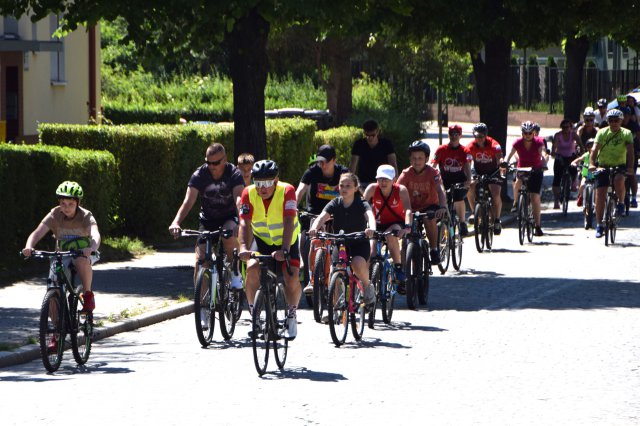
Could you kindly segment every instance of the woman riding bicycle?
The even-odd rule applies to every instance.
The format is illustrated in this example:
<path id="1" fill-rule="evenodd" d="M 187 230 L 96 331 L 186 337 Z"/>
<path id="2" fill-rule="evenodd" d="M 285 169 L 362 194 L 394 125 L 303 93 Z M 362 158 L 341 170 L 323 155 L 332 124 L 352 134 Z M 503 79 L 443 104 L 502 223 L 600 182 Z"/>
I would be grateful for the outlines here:
<path id="1" fill-rule="evenodd" d="M 554 165 L 554 175 L 552 187 L 554 198 L 554 209 L 560 209 L 560 185 L 565 168 L 569 167 L 569 171 L 571 178 L 571 189 L 575 191 L 576 187 L 575 181 L 577 174 L 577 169 L 570 164 L 575 159 L 577 154 L 576 149 L 579 145 L 581 152 L 584 152 L 584 147 L 579 136 L 573 129 L 573 125 L 569 119 L 563 119 L 560 124 L 561 130 L 554 135 L 551 154 L 555 158 Z"/>

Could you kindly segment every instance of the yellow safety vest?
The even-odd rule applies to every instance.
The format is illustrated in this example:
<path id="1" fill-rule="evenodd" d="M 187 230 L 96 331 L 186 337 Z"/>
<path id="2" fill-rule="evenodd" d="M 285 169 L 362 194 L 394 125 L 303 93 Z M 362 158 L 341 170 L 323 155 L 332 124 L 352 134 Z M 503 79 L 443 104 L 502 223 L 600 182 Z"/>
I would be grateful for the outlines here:
<path id="1" fill-rule="evenodd" d="M 253 235 L 270 245 L 281 246 L 283 241 L 284 221 L 284 198 L 286 183 L 282 182 L 278 182 L 267 212 L 265 210 L 263 199 L 259 196 L 255 185 L 251 185 L 248 189 L 249 199 L 253 210 L 252 219 L 252 227 Z M 300 227 L 297 215 L 294 218 L 294 231 L 291 240 L 291 245 L 295 242 L 300 232 Z"/>

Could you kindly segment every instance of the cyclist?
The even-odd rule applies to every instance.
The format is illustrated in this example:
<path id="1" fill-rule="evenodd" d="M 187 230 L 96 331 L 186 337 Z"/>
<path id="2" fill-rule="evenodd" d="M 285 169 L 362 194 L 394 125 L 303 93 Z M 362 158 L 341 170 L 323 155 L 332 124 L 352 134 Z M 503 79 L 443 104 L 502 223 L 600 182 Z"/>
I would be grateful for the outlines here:
<path id="1" fill-rule="evenodd" d="M 64 181 L 56 188 L 56 195 L 58 199 L 58 206 L 53 208 L 43 219 L 34 231 L 30 234 L 22 251 L 25 257 L 31 256 L 35 246 L 50 230 L 56 238 L 56 249 L 64 251 L 75 249 L 82 251 L 82 256 L 66 259 L 66 266 L 73 264 L 83 285 L 83 310 L 89 312 L 95 310 L 95 302 L 94 295 L 91 289 L 93 273 L 91 267 L 98 259 L 97 255 L 92 255 L 100 246 L 101 238 L 96 220 L 90 211 L 83 208 L 80 205 L 84 193 L 82 187 L 75 181 Z M 57 348 L 57 342 L 52 341 L 52 350 Z M 48 277 L 55 280 L 55 273 Z"/>
<path id="2" fill-rule="evenodd" d="M 383 164 L 391 164 L 397 171 L 397 162 L 394 147 L 391 141 L 385 138 L 380 137 L 380 131 L 378 123 L 373 120 L 368 120 L 363 125 L 363 130 L 366 137 L 356 141 L 352 148 L 349 170 L 357 174 L 361 183 L 361 190 L 364 191 L 369 184 L 375 182 L 375 175 L 378 167 Z"/>
<path id="3" fill-rule="evenodd" d="M 522 137 L 515 141 L 511 151 L 507 157 L 506 162 L 508 164 L 512 157 L 517 153 L 518 157 L 517 167 L 533 167 L 529 177 L 528 186 L 534 218 L 535 226 L 535 235 L 540 236 L 544 235 L 541 227 L 541 201 L 540 194 L 542 185 L 544 160 L 543 156 L 544 142 L 540 137 L 534 137 L 534 124 L 530 121 L 526 121 L 521 124 Z M 521 177 L 515 174 L 513 192 L 516 199 L 522 183 Z M 514 200 L 514 208 L 517 208 L 516 203 Z"/>
<path id="4" fill-rule="evenodd" d="M 398 231 L 396 236 L 390 235 L 386 237 L 388 246 L 393 260 L 397 280 L 403 283 L 406 279 L 402 265 L 400 246 L 399 241 L 411 227 L 412 218 L 411 209 L 411 204 L 408 191 L 405 186 L 395 183 L 395 169 L 390 165 L 382 165 L 377 169 L 376 178 L 377 182 L 369 185 L 365 191 L 363 198 L 371 204 L 376 223 L 377 231 L 381 232 Z M 375 254 L 375 242 L 371 241 L 371 252 Z"/>
<path id="5" fill-rule="evenodd" d="M 314 159 L 315 163 L 305 171 L 296 190 L 296 198 L 299 205 L 306 198 L 307 211 L 315 215 L 321 214 L 327 203 L 339 195 L 338 188 L 340 177 L 343 173 L 349 172 L 348 168 L 336 163 L 336 152 L 334 147 L 330 145 L 321 145 Z M 303 231 L 300 236 L 300 246 L 302 254 L 304 260 L 308 260 L 308 253 L 303 250 L 306 238 Z M 313 286 L 310 281 L 304 289 L 304 293 L 308 295 L 313 293 Z M 302 231 L 308 230 L 310 226 L 310 221 L 306 220 L 301 220 Z M 306 265 L 310 270 L 313 265 Z"/>
<path id="6" fill-rule="evenodd" d="M 630 119 L 634 122 L 638 122 L 638 118 L 640 115 L 640 108 L 638 107 L 636 98 L 632 95 L 627 93 L 625 106 L 629 109 L 631 118 Z"/>
<path id="7" fill-rule="evenodd" d="M 426 142 L 419 140 L 412 143 L 409 147 L 410 162 L 411 166 L 403 170 L 397 182 L 408 189 L 412 211 L 420 212 L 435 211 L 435 218 L 431 219 L 423 218 L 426 232 L 430 247 L 430 258 L 432 266 L 440 263 L 439 251 L 437 245 L 437 225 L 436 220 L 442 218 L 446 211 L 447 207 L 446 195 L 443 189 L 439 172 L 428 164 L 430 153 L 430 148 Z"/>
<path id="8" fill-rule="evenodd" d="M 569 167 L 572 185 L 571 191 L 578 190 L 575 181 L 577 174 L 577 169 L 571 166 L 571 162 L 576 158 L 576 148 L 580 146 L 581 152 L 584 152 L 584 147 L 577 133 L 573 131 L 573 126 L 571 120 L 564 118 L 560 124 L 561 130 L 554 135 L 551 154 L 555 158 L 554 165 L 554 174 L 552 186 L 554 197 L 554 209 L 560 209 L 559 199 L 560 197 L 560 183 L 566 167 Z"/>
<path id="9" fill-rule="evenodd" d="M 577 133 L 581 141 L 586 141 L 589 139 L 594 138 L 598 130 L 595 125 L 595 111 L 590 107 L 586 107 L 583 113 L 583 124 L 578 128 Z"/>
<path id="10" fill-rule="evenodd" d="M 632 109 L 627 106 L 620 109 L 624 112 L 624 115 L 622 125 L 623 128 L 630 130 L 633 137 L 634 145 L 634 150 L 633 173 L 627 177 L 630 181 L 631 189 L 631 194 L 630 207 L 637 208 L 637 200 L 636 200 L 638 185 L 636 177 L 637 164 L 638 154 L 640 150 L 640 125 L 635 121 L 633 121 Z M 631 97 L 635 100 L 635 98 Z"/>
<path id="11" fill-rule="evenodd" d="M 503 153 L 500 144 L 495 140 L 487 135 L 488 129 L 485 123 L 477 123 L 473 128 L 474 140 L 465 147 L 471 156 L 475 171 L 479 175 L 491 175 L 498 169 L 502 159 Z M 500 219 L 502 206 L 501 193 L 501 181 L 500 177 L 495 177 L 489 185 L 493 200 L 494 228 L 494 234 L 500 235 L 501 231 L 501 223 Z M 475 198 L 477 181 L 472 181 L 467 195 L 472 213 L 475 207 Z"/>
<path id="12" fill-rule="evenodd" d="M 465 218 L 465 205 L 464 198 L 471 182 L 471 156 L 464 147 L 460 143 L 462 128 L 458 125 L 449 126 L 449 143 L 445 145 L 440 146 L 436 149 L 432 163 L 438 166 L 446 190 L 457 183 L 464 183 L 466 189 L 453 190 L 453 194 L 454 206 L 460 221 L 460 232 L 463 237 L 469 234 Z"/>
<path id="13" fill-rule="evenodd" d="M 585 153 L 576 159 L 571 163 L 573 167 L 578 167 L 578 165 L 582 164 L 581 173 L 582 178 L 579 189 L 578 188 L 577 206 L 580 207 L 583 205 L 583 192 L 585 183 L 587 179 L 592 179 L 593 177 L 592 173 L 588 171 L 589 159 L 591 154 L 591 150 L 593 146 L 595 139 L 591 138 L 586 141 L 585 148 Z"/>
<path id="14" fill-rule="evenodd" d="M 253 155 L 249 153 L 243 153 L 238 156 L 237 163 L 237 168 L 239 169 L 244 181 L 244 185 L 247 186 L 251 185 L 251 172 L 254 162 L 255 164 L 255 159 Z"/>
<path id="15" fill-rule="evenodd" d="M 606 117 L 608 103 L 605 98 L 600 98 L 596 103 L 597 111 L 595 111 L 594 120 L 595 124 L 598 128 L 602 128 L 608 125 Z"/>
<path id="16" fill-rule="evenodd" d="M 198 230 L 215 231 L 221 228 L 235 231 L 233 235 L 237 235 L 238 215 L 238 201 L 244 187 L 244 180 L 239 170 L 232 164 L 227 162 L 227 158 L 224 146 L 219 143 L 214 143 L 207 148 L 205 156 L 205 163 L 194 172 L 189 181 L 185 197 L 174 219 L 169 227 L 169 232 L 177 238 L 181 230 L 180 224 L 188 214 L 200 195 L 201 201 L 201 207 L 199 215 L 200 226 Z M 222 242 L 228 259 L 233 259 L 233 250 L 238 248 L 237 238 L 224 238 Z M 196 265 L 194 272 L 194 283 L 198 272 L 198 260 L 204 257 L 205 245 L 204 241 L 198 240 L 195 247 Z M 238 273 L 234 271 L 231 283 L 232 288 L 242 288 L 242 280 Z"/>
<path id="17" fill-rule="evenodd" d="M 370 205 L 360 197 L 358 190 L 360 183 L 357 176 L 352 172 L 341 174 L 339 185 L 340 196 L 330 201 L 324 208 L 322 214 L 315 219 L 309 231 L 309 237 L 314 238 L 319 230 L 329 218 L 333 217 L 334 232 L 341 230 L 345 233 L 364 232 L 368 238 L 373 237 L 376 226 L 376 222 Z M 365 290 L 365 304 L 374 303 L 376 298 L 375 290 L 369 280 L 368 260 L 370 255 L 370 246 L 368 241 L 347 241 L 346 245 L 351 259 L 351 266 L 354 273 L 361 281 Z M 332 263 L 338 260 L 338 250 L 332 250 Z"/>
<path id="18" fill-rule="evenodd" d="M 300 231 L 294 186 L 280 181 L 278 177 L 279 171 L 277 164 L 271 160 L 262 160 L 255 163 L 252 170 L 253 184 L 242 191 L 241 202 L 239 234 L 240 247 L 239 258 L 247 263 L 246 274 L 246 293 L 251 313 L 256 292 L 259 286 L 260 267 L 258 260 L 250 258 L 252 251 L 269 254 L 279 263 L 289 256 L 292 275 L 288 273 L 283 262 L 282 268 L 285 285 L 285 296 L 288 306 L 287 329 L 284 335 L 289 339 L 294 339 L 297 334 L 297 308 L 301 290 L 299 280 L 299 271 L 300 259 L 298 245 L 298 238 Z"/>
<path id="19" fill-rule="evenodd" d="M 625 208 L 623 203 L 625 191 L 625 175 L 619 170 L 626 167 L 626 174 L 632 175 L 634 155 L 633 148 L 633 137 L 630 131 L 622 127 L 623 112 L 617 109 L 607 111 L 607 119 L 609 126 L 598 131 L 592 153 L 590 157 L 589 170 L 593 172 L 598 167 L 615 167 L 614 188 L 618 198 L 617 213 L 621 217 Z M 606 196 L 609 183 L 609 173 L 601 172 L 596 177 L 596 188 L 595 195 L 597 228 L 595 237 L 600 239 L 603 235 L 603 220 Z"/>

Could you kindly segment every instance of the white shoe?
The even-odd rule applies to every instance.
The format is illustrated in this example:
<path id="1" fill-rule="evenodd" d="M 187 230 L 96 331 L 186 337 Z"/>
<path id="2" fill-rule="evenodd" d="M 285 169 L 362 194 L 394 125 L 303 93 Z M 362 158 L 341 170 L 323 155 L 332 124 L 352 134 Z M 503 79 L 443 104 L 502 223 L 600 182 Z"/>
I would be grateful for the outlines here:
<path id="1" fill-rule="evenodd" d="M 306 295 L 313 295 L 314 288 L 312 284 L 310 282 L 308 285 L 304 287 L 303 292 Z"/>
<path id="2" fill-rule="evenodd" d="M 285 332 L 285 338 L 289 340 L 294 340 L 297 335 L 297 318 L 295 317 L 291 317 L 287 318 L 287 328 Z"/>
<path id="3" fill-rule="evenodd" d="M 233 275 L 231 281 L 231 288 L 234 289 L 241 289 L 243 288 L 243 284 L 242 277 L 239 275 Z"/>

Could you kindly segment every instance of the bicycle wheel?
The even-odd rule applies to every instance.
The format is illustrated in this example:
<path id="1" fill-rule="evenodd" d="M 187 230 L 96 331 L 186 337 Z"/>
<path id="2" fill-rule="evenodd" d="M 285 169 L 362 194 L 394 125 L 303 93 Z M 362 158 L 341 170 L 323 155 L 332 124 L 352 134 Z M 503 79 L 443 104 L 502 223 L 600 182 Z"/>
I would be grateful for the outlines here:
<path id="1" fill-rule="evenodd" d="M 615 238 L 616 230 L 615 232 L 616 220 L 615 216 L 616 214 L 616 202 L 614 198 L 607 196 L 606 205 L 605 218 L 604 222 L 605 228 L 605 245 L 613 244 L 615 242 Z"/>
<path id="2" fill-rule="evenodd" d="M 325 274 L 326 260 L 326 251 L 321 249 L 316 252 L 314 270 L 314 274 L 313 311 L 315 321 L 319 323 L 321 322 L 322 316 L 326 307 L 326 298 L 327 286 Z"/>
<path id="3" fill-rule="evenodd" d="M 353 312 L 350 312 L 349 316 L 353 335 L 356 341 L 360 341 L 362 339 L 366 321 L 367 320 L 366 307 L 364 300 L 364 290 L 357 284 L 350 285 L 353 294 Z M 361 281 L 359 285 L 362 285 Z"/>
<path id="4" fill-rule="evenodd" d="M 527 212 L 527 219 L 526 224 L 527 224 L 526 228 L 527 238 L 528 242 L 531 243 L 533 239 L 533 235 L 534 223 L 533 213 L 531 201 L 528 198 L 526 202 Z"/>
<path id="5" fill-rule="evenodd" d="M 568 204 L 570 196 L 571 178 L 569 174 L 564 174 L 562 178 L 561 185 L 561 195 L 562 211 L 563 215 L 567 216 Z"/>
<path id="6" fill-rule="evenodd" d="M 328 297 L 328 304 L 327 308 L 329 316 L 329 325 L 331 337 L 333 342 L 336 346 L 340 346 L 345 342 L 348 328 L 348 303 L 347 286 L 345 282 L 346 277 L 343 271 L 337 271 L 332 274 L 329 288 Z"/>
<path id="7" fill-rule="evenodd" d="M 59 290 L 51 289 L 46 293 L 41 306 L 39 337 L 40 348 L 43 364 L 47 371 L 54 373 L 59 367 L 63 356 L 66 328 L 64 306 Z"/>
<path id="8" fill-rule="evenodd" d="M 594 208 L 593 203 L 593 190 L 591 185 L 585 185 L 584 190 L 584 228 L 589 229 L 593 227 Z"/>
<path id="9" fill-rule="evenodd" d="M 382 280 L 382 274 L 380 269 L 382 265 L 380 261 L 375 261 L 371 267 L 370 282 L 374 287 L 375 292 L 376 296 L 376 301 L 373 306 L 369 308 L 367 323 L 369 328 L 373 329 L 374 325 L 378 301 L 380 301 L 383 311 L 383 318 L 384 316 L 384 310 L 385 298 L 384 293 L 387 291 L 384 287 L 384 283 Z"/>
<path id="10" fill-rule="evenodd" d="M 453 266 L 456 271 L 460 271 L 462 257 L 463 245 L 463 238 L 460 232 L 460 223 L 456 220 L 452 228 L 453 232 L 450 237 L 451 247 L 451 255 Z"/>
<path id="11" fill-rule="evenodd" d="M 627 216 L 629 215 L 630 206 L 631 198 L 631 182 L 629 177 L 625 177 L 625 197 L 624 199 L 625 211 L 624 215 Z"/>
<path id="12" fill-rule="evenodd" d="M 268 311 L 266 295 L 260 289 L 256 292 L 252 316 L 252 328 L 251 335 L 254 363 L 257 372 L 261 377 L 266 371 L 268 362 L 270 345 L 269 334 L 269 330 Z"/>
<path id="13" fill-rule="evenodd" d="M 213 337 L 215 326 L 215 314 L 212 301 L 212 281 L 211 270 L 207 268 L 201 267 L 199 271 L 194 294 L 194 309 L 195 323 L 198 340 L 203 347 L 207 347 L 211 342 Z"/>
<path id="14" fill-rule="evenodd" d="M 476 248 L 479 253 L 483 252 L 485 244 L 485 234 L 484 229 L 486 225 L 484 215 L 484 207 L 481 203 L 477 203 L 474 210 L 474 237 Z"/>
<path id="15" fill-rule="evenodd" d="M 420 249 L 415 242 L 410 242 L 407 247 L 406 256 L 406 290 L 406 299 L 408 308 L 414 310 L 417 308 L 417 300 L 420 286 L 421 274 L 421 267 L 420 258 L 421 256 Z"/>
<path id="16" fill-rule="evenodd" d="M 484 237 L 485 244 L 487 249 L 491 251 L 492 247 L 494 234 L 495 219 L 491 201 L 486 205 L 484 221 L 486 225 L 484 228 L 485 233 Z"/>
<path id="17" fill-rule="evenodd" d="M 276 288 L 275 301 L 275 310 L 274 314 L 275 318 L 274 325 L 276 329 L 272 334 L 273 340 L 273 347 L 276 363 L 279 369 L 282 370 L 286 362 L 288 350 L 288 339 L 285 338 L 284 333 L 287 327 L 288 313 L 288 305 L 285 299 L 284 287 L 283 284 L 279 283 Z M 298 320 L 294 318 L 291 320 L 295 321 Z"/>
<path id="18" fill-rule="evenodd" d="M 518 223 L 518 232 L 519 244 L 523 246 L 527 226 L 527 222 L 528 218 L 527 219 L 526 203 L 524 194 L 520 194 L 518 198 L 518 205 L 517 203 L 518 209 L 517 217 Z"/>
<path id="19" fill-rule="evenodd" d="M 302 278 L 301 285 L 303 290 L 310 281 L 310 266 L 314 266 L 306 264 L 309 262 L 309 253 L 311 245 L 311 239 L 306 237 L 304 246 L 302 249 L 301 255 L 304 260 L 304 265 L 300 268 L 301 278 Z M 313 308 L 313 295 L 307 295 L 303 293 L 304 297 L 309 308 Z"/>
<path id="20" fill-rule="evenodd" d="M 88 361 L 91 351 L 93 330 L 92 317 L 92 313 L 82 312 L 81 314 L 78 310 L 78 295 L 82 293 L 83 289 L 82 285 L 78 285 L 74 294 L 70 295 L 71 301 L 70 308 L 71 318 L 73 326 L 70 334 L 73 354 L 75 360 L 79 365 L 83 365 Z"/>
<path id="21" fill-rule="evenodd" d="M 231 272 L 225 268 L 223 270 L 223 279 L 218 283 L 217 307 L 220 330 L 224 340 L 230 340 L 232 337 L 235 329 L 237 314 L 236 315 L 237 304 L 235 300 L 231 297 L 232 291 L 230 287 L 231 277 Z"/>
<path id="22" fill-rule="evenodd" d="M 421 256 L 422 262 L 420 266 L 420 276 L 418 290 L 418 300 L 421 305 L 426 306 L 428 302 L 429 283 L 430 277 L 431 266 L 429 256 L 429 247 L 426 241 L 422 239 L 421 243 Z"/>
<path id="23" fill-rule="evenodd" d="M 440 263 L 438 264 L 438 268 L 442 274 L 446 273 L 449 265 L 450 257 L 451 236 L 450 231 L 450 226 L 449 219 L 444 219 L 439 222 L 438 227 L 438 247 L 440 254 Z"/>
<path id="24" fill-rule="evenodd" d="M 396 291 L 395 285 L 393 280 L 394 276 L 391 265 L 387 265 L 390 267 L 381 269 L 383 272 L 380 283 L 382 287 L 381 298 L 380 297 L 382 315 L 384 323 L 389 324 L 391 321 L 393 315 Z"/>

